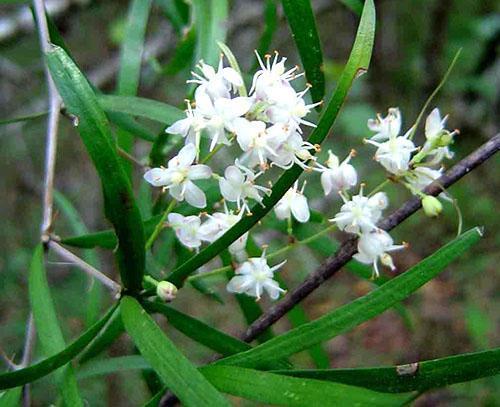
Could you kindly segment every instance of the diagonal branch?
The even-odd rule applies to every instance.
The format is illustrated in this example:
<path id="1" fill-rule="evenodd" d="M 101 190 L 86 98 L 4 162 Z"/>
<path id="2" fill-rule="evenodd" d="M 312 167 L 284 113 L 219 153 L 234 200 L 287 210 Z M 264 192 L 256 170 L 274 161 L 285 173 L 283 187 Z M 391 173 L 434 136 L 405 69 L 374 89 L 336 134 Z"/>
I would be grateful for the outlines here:
<path id="1" fill-rule="evenodd" d="M 277 321 L 324 282 L 335 274 L 348 262 L 357 251 L 357 237 L 351 237 L 343 243 L 336 253 L 325 261 L 318 269 L 307 277 L 304 282 L 290 292 L 278 303 L 269 309 L 250 325 L 241 338 L 247 342 L 251 341 L 266 329 Z M 424 189 L 425 194 L 436 196 L 442 192 L 443 187 L 448 188 L 468 173 L 477 167 L 500 150 L 500 134 L 497 134 L 479 148 L 456 164 L 440 178 Z M 391 230 L 417 211 L 421 206 L 421 200 L 416 196 L 407 201 L 399 208 L 379 223 L 379 227 L 387 231 Z"/>

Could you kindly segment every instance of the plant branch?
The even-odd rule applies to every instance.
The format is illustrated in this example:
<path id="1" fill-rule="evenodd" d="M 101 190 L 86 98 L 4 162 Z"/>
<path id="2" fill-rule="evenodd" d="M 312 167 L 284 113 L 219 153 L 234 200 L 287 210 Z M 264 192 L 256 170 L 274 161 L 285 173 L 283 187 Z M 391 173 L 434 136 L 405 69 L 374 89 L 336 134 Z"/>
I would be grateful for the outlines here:
<path id="1" fill-rule="evenodd" d="M 72 263 L 78 267 L 83 271 L 91 276 L 95 278 L 99 281 L 109 289 L 110 289 L 113 295 L 119 294 L 121 290 L 121 286 L 117 283 L 74 254 L 57 243 L 52 240 L 48 242 L 49 247 L 62 258 Z"/>
<path id="2" fill-rule="evenodd" d="M 255 322 L 251 324 L 241 338 L 248 342 L 253 340 L 261 333 L 277 321 L 297 304 L 310 294 L 324 282 L 335 274 L 348 262 L 357 251 L 357 237 L 351 237 L 343 243 L 336 253 L 325 261 L 316 271 L 312 273 L 297 287 L 289 292 L 283 299 L 260 316 Z M 448 188 L 464 176 L 484 162 L 500 150 L 500 134 L 497 134 L 479 148 L 456 164 L 441 177 L 423 190 L 425 194 L 436 196 L 440 194 L 444 188 Z M 421 200 L 417 197 L 412 197 L 392 214 L 381 221 L 378 226 L 387 231 L 392 229 L 404 221 L 421 207 Z"/>

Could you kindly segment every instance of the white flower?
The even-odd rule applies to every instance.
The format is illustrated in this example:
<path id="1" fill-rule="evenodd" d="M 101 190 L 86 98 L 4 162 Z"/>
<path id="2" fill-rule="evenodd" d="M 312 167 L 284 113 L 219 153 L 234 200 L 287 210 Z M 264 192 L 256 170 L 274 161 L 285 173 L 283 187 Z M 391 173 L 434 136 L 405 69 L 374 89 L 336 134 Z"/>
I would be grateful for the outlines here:
<path id="1" fill-rule="evenodd" d="M 414 189 L 419 191 L 423 189 L 432 182 L 440 177 L 444 173 L 442 168 L 436 170 L 428 167 L 419 166 L 414 169 L 410 171 L 406 177 L 406 179 L 408 182 Z"/>
<path id="2" fill-rule="evenodd" d="M 234 122 L 234 127 L 238 143 L 241 149 L 246 153 L 242 159 L 249 167 L 253 167 L 259 163 L 262 168 L 266 168 L 268 157 L 277 156 L 276 150 L 286 139 L 288 135 L 288 131 L 287 127 L 281 124 L 276 124 L 266 129 L 266 124 L 261 121 L 251 121 L 241 118 L 237 118 Z"/>
<path id="3" fill-rule="evenodd" d="M 168 168 L 154 168 L 147 171 L 144 175 L 144 179 L 154 186 L 162 186 L 169 190 L 170 195 L 178 201 L 186 200 L 191 205 L 198 208 L 204 208 L 206 205 L 206 198 L 204 192 L 191 181 L 196 180 L 210 178 L 212 174 L 211 168 L 206 165 L 193 165 L 196 155 L 196 147 L 192 144 L 188 144 L 181 149 L 176 157 L 172 158 L 168 163 Z"/>
<path id="4" fill-rule="evenodd" d="M 278 219 L 289 219 L 292 214 L 298 222 L 304 223 L 308 221 L 310 216 L 310 213 L 307 199 L 303 193 L 305 186 L 305 181 L 300 192 L 298 189 L 298 181 L 296 181 L 293 187 L 289 189 L 275 206 L 274 209 L 276 215 Z"/>
<path id="5" fill-rule="evenodd" d="M 226 207 L 224 212 L 218 212 L 208 216 L 208 220 L 203 223 L 199 229 L 198 235 L 201 240 L 211 243 L 218 239 L 228 230 L 241 219 L 242 212 L 237 215 L 228 211 Z M 248 232 L 241 236 L 228 247 L 231 254 L 240 254 L 245 251 L 246 244 L 248 236 Z"/>
<path id="6" fill-rule="evenodd" d="M 282 58 L 278 61 L 279 54 L 276 52 L 272 64 L 270 61 L 272 56 L 268 55 L 265 55 L 266 63 L 264 63 L 256 50 L 256 55 L 261 69 L 255 73 L 250 93 L 254 93 L 258 99 L 265 100 L 274 92 L 283 88 L 290 87 L 290 81 L 304 74 L 295 74 L 299 67 L 294 67 L 287 71 L 285 67 L 286 58 Z"/>
<path id="7" fill-rule="evenodd" d="M 193 110 L 189 101 L 186 101 L 187 107 L 186 114 L 186 118 L 179 120 L 175 122 L 165 130 L 166 133 L 179 135 L 186 139 L 184 143 L 188 144 L 193 143 L 198 150 L 201 134 L 207 125 L 207 122 L 202 115 L 197 109 Z"/>
<path id="8" fill-rule="evenodd" d="M 456 131 L 450 132 L 444 128 L 448 117 L 441 118 L 440 111 L 436 108 L 431 111 L 426 120 L 425 127 L 425 133 L 426 141 L 422 149 L 422 153 L 424 153 L 428 156 L 432 157 L 431 165 L 440 163 L 443 158 L 451 159 L 453 157 L 453 153 L 449 148 L 449 144 L 452 144 L 453 136 L 458 132 Z"/>
<path id="9" fill-rule="evenodd" d="M 176 297 L 178 290 L 176 286 L 170 282 L 166 281 L 160 281 L 157 286 L 156 289 L 156 293 L 158 297 L 162 300 L 166 302 L 170 302 L 174 300 Z"/>
<path id="10" fill-rule="evenodd" d="M 317 170 L 321 172 L 321 182 L 325 195 L 329 195 L 332 190 L 337 191 L 343 191 L 349 189 L 357 184 L 358 180 L 358 176 L 354 167 L 349 162 L 351 158 L 356 154 L 353 150 L 342 163 L 340 163 L 338 157 L 329 150 L 328 153 L 329 156 L 326 162 L 326 167 L 325 167 L 317 163 Z"/>
<path id="11" fill-rule="evenodd" d="M 182 244 L 189 248 L 194 248 L 196 249 L 200 247 L 202 242 L 199 233 L 200 226 L 201 222 L 199 216 L 184 216 L 180 214 L 176 213 L 170 213 L 168 216 L 168 222 L 169 226 L 173 228 L 177 237 Z"/>
<path id="12" fill-rule="evenodd" d="M 243 293 L 256 298 L 258 301 L 265 290 L 272 300 L 276 300 L 281 293 L 285 292 L 273 278 L 274 272 L 284 265 L 286 261 L 272 267 L 268 266 L 264 253 L 260 258 L 251 258 L 244 262 L 235 270 L 236 274 L 229 282 L 227 286 L 227 290 L 232 293 Z"/>
<path id="13" fill-rule="evenodd" d="M 231 88 L 243 86 L 243 80 L 238 72 L 232 68 L 228 67 L 223 67 L 223 60 L 221 57 L 217 72 L 215 70 L 212 66 L 205 64 L 202 60 L 196 67 L 201 71 L 201 75 L 195 72 L 192 72 L 194 79 L 186 81 L 189 83 L 194 83 L 199 85 L 212 99 L 223 98 L 229 98 L 230 94 Z"/>
<path id="14" fill-rule="evenodd" d="M 210 147 L 211 152 L 218 143 L 230 144 L 226 136 L 226 132 L 234 132 L 233 121 L 237 118 L 243 116 L 250 108 L 253 102 L 251 98 L 245 97 L 237 97 L 230 99 L 221 97 L 214 100 L 211 99 L 203 88 L 199 87 L 196 91 L 195 95 L 196 105 L 196 110 L 206 119 L 205 126 L 206 132 L 212 141 Z"/>
<path id="15" fill-rule="evenodd" d="M 235 165 L 227 167 L 224 174 L 224 178 L 219 178 L 219 186 L 223 197 L 230 202 L 236 202 L 239 209 L 244 208 L 248 211 L 248 207 L 246 200 L 250 198 L 260 203 L 262 202 L 262 198 L 261 193 L 270 194 L 271 190 L 269 189 L 255 184 L 255 179 L 262 173 L 255 174 L 249 169 L 239 164 L 237 159 Z"/>
<path id="16" fill-rule="evenodd" d="M 317 147 L 308 142 L 303 140 L 302 136 L 298 132 L 294 130 L 290 134 L 276 149 L 276 155 L 270 155 L 269 158 L 273 164 L 281 168 L 286 169 L 291 168 L 295 163 L 304 169 L 309 169 L 310 167 L 306 163 L 311 160 L 315 160 L 315 157 L 311 154 L 310 150 L 316 150 Z"/>
<path id="17" fill-rule="evenodd" d="M 330 221 L 335 222 L 340 229 L 350 233 L 366 233 L 376 228 L 376 224 L 381 217 L 383 209 L 387 208 L 388 200 L 386 194 L 382 192 L 377 193 L 371 197 L 365 197 L 361 188 L 360 193 L 352 197 L 351 200 L 347 200 L 342 193 L 341 196 L 345 203 L 343 204 L 339 213 Z"/>
<path id="18" fill-rule="evenodd" d="M 366 140 L 366 142 L 378 147 L 374 159 L 382 165 L 389 172 L 396 175 L 403 175 L 408 169 L 411 156 L 411 153 L 417 149 L 412 141 L 408 139 L 408 138 L 412 131 L 411 129 L 403 136 L 397 137 L 393 132 L 389 139 L 383 143 L 379 143 L 373 140 Z"/>
<path id="19" fill-rule="evenodd" d="M 379 229 L 375 229 L 370 232 L 362 234 L 358 241 L 358 252 L 353 257 L 360 262 L 366 264 L 372 264 L 374 269 L 374 274 L 377 278 L 379 275 L 378 264 L 378 260 L 380 260 L 382 264 L 389 267 L 393 270 L 395 269 L 392 258 L 388 253 L 393 251 L 402 249 L 406 247 L 405 245 L 394 245 L 393 240 L 389 234 L 383 230 Z"/>
<path id="20" fill-rule="evenodd" d="M 388 108 L 388 115 L 384 118 L 378 113 L 376 119 L 369 119 L 367 125 L 370 130 L 376 132 L 376 134 L 370 138 L 374 141 L 385 141 L 395 137 L 399 135 L 401 128 L 401 114 L 399 108 Z"/>

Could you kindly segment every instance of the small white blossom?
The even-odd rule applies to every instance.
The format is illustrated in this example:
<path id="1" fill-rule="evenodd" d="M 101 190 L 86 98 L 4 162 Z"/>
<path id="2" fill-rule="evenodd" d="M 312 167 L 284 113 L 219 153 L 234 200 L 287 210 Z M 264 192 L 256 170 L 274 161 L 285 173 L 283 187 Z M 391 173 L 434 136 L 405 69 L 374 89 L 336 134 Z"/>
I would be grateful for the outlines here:
<path id="1" fill-rule="evenodd" d="M 201 221 L 198 216 L 184 216 L 180 214 L 176 213 L 170 213 L 168 216 L 168 222 L 169 226 L 173 228 L 176 235 L 179 240 L 183 245 L 187 247 L 196 249 L 200 247 L 202 242 L 200 237 L 199 232 Z"/>
<path id="2" fill-rule="evenodd" d="M 288 135 L 286 126 L 280 124 L 276 124 L 268 128 L 264 122 L 260 121 L 251 121 L 241 118 L 237 118 L 234 122 L 234 127 L 238 143 L 240 147 L 245 153 L 242 159 L 248 167 L 253 167 L 259 163 L 262 169 L 267 167 L 267 159 L 272 156 L 277 157 L 277 149 L 286 139 Z"/>
<path id="3" fill-rule="evenodd" d="M 440 177 L 443 173 L 443 169 L 433 169 L 428 167 L 420 166 L 412 170 L 405 178 L 414 189 L 419 191 L 423 189 L 432 182 Z"/>
<path id="4" fill-rule="evenodd" d="M 425 133 L 426 141 L 422 149 L 422 153 L 432 158 L 429 164 L 433 165 L 441 162 L 445 158 L 450 159 L 454 156 L 448 145 L 452 143 L 453 137 L 457 132 L 457 131 L 450 132 L 444 128 L 448 117 L 447 115 L 442 119 L 438 108 L 436 108 L 431 111 L 426 120 L 425 127 Z"/>
<path id="5" fill-rule="evenodd" d="M 395 269 L 392 258 L 388 253 L 393 251 L 402 249 L 406 247 L 405 245 L 394 245 L 393 240 L 389 234 L 383 230 L 379 229 L 375 229 L 370 232 L 362 234 L 358 241 L 358 252 L 353 257 L 360 262 L 366 264 L 372 264 L 374 269 L 374 276 L 379 277 L 378 262 L 380 260 L 382 264 L 389 267 L 393 270 Z"/>
<path id="6" fill-rule="evenodd" d="M 329 156 L 326 162 L 326 167 L 318 164 L 316 170 L 321 171 L 321 182 L 325 196 L 331 193 L 331 191 L 343 191 L 349 189 L 357 184 L 358 180 L 357 170 L 349 163 L 351 158 L 356 154 L 353 150 L 341 164 L 339 158 L 329 150 L 328 153 Z"/>
<path id="7" fill-rule="evenodd" d="M 304 169 L 311 169 L 306 163 L 311 160 L 315 160 L 315 157 L 311 154 L 310 150 L 316 150 L 317 147 L 308 142 L 303 140 L 302 136 L 296 131 L 292 131 L 288 137 L 276 148 L 276 155 L 270 155 L 269 158 L 272 163 L 280 168 L 287 169 L 291 168 L 295 163 Z"/>
<path id="8" fill-rule="evenodd" d="M 227 167 L 224 174 L 224 177 L 219 179 L 219 186 L 223 197 L 229 202 L 236 202 L 239 209 L 243 208 L 248 210 L 247 199 L 250 198 L 259 203 L 263 202 L 261 193 L 270 194 L 271 190 L 265 187 L 261 186 L 255 184 L 255 180 L 261 173 L 256 174 L 249 169 L 243 166 L 236 161 L 236 165 Z"/>
<path id="9" fill-rule="evenodd" d="M 399 135 L 401 128 L 401 114 L 399 108 L 388 108 L 388 115 L 384 118 L 378 113 L 376 119 L 369 119 L 367 125 L 370 130 L 377 133 L 371 137 L 371 140 L 376 141 L 386 141 Z"/>
<path id="10" fill-rule="evenodd" d="M 191 181 L 196 180 L 210 178 L 212 174 L 211 168 L 206 165 L 193 165 L 196 155 L 196 147 L 192 144 L 188 144 L 181 149 L 176 157 L 172 158 L 168 163 L 168 168 L 154 168 L 147 171 L 144 175 L 145 180 L 154 186 L 162 186 L 167 189 L 172 197 L 179 201 L 185 200 L 191 205 L 198 208 L 204 208 L 206 205 L 206 197 L 203 191 Z"/>
<path id="11" fill-rule="evenodd" d="M 229 98 L 231 89 L 242 86 L 243 84 L 243 80 L 238 72 L 232 68 L 228 67 L 223 67 L 223 59 L 221 58 L 219 62 L 218 70 L 217 71 L 211 66 L 201 61 L 197 66 L 201 73 L 201 75 L 195 72 L 192 72 L 194 79 L 186 81 L 189 83 L 194 83 L 200 85 L 198 89 L 201 88 L 214 100 L 218 98 Z"/>
<path id="12" fill-rule="evenodd" d="M 282 220 L 289 219 L 292 215 L 299 222 L 304 223 L 309 221 L 310 213 L 307 199 L 303 193 L 305 186 L 305 181 L 301 190 L 298 189 L 298 181 L 296 181 L 293 187 L 289 189 L 275 206 L 274 209 L 277 218 Z"/>
<path id="13" fill-rule="evenodd" d="M 230 280 L 227 286 L 227 290 L 232 293 L 242 293 L 254 297 L 259 300 L 265 290 L 272 300 L 277 300 L 280 294 L 285 292 L 273 278 L 274 272 L 283 266 L 286 261 L 269 268 L 264 252 L 260 258 L 250 258 L 239 266 L 235 271 L 236 275 Z"/>
<path id="14" fill-rule="evenodd" d="M 196 105 L 196 109 L 206 120 L 205 125 L 206 133 L 212 141 L 209 149 L 211 152 L 218 143 L 229 144 L 228 140 L 226 136 L 226 132 L 234 132 L 234 128 L 233 123 L 235 119 L 244 115 L 250 108 L 253 102 L 249 97 L 236 97 L 231 99 L 219 97 L 214 102 L 200 86 L 196 91 L 195 95 Z"/>
<path id="15" fill-rule="evenodd" d="M 175 122 L 165 130 L 166 133 L 179 135 L 186 139 L 184 144 L 194 144 L 198 150 L 202 131 L 207 127 L 207 121 L 200 112 L 196 109 L 193 110 L 189 101 L 186 101 L 187 107 L 186 114 L 186 118 L 179 120 Z"/>
<path id="16" fill-rule="evenodd" d="M 366 233 L 376 228 L 376 224 L 381 217 L 383 209 L 387 208 L 388 200 L 386 194 L 382 192 L 377 193 L 371 197 L 365 197 L 361 188 L 360 193 L 352 197 L 351 200 L 347 200 L 342 193 L 341 196 L 344 201 L 339 213 L 330 221 L 335 222 L 340 229 L 349 233 Z"/>

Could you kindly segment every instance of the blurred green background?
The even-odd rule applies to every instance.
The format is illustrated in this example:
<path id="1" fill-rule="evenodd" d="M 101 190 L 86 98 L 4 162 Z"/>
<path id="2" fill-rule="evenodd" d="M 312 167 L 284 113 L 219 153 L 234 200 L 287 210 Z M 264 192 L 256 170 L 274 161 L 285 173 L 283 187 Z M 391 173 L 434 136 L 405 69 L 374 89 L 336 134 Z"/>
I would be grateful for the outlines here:
<path id="1" fill-rule="evenodd" d="M 353 163 L 370 188 L 384 180 L 384 174 L 372 161 L 373 149 L 363 145 L 362 138 L 369 136 L 366 120 L 394 105 L 401 108 L 406 129 L 413 122 L 427 96 L 435 88 L 459 47 L 463 53 L 445 86 L 433 103 L 449 116 L 449 127 L 461 129 L 453 147 L 457 161 L 499 131 L 500 91 L 500 2 L 493 0 L 385 0 L 377 1 L 377 35 L 370 71 L 357 81 L 325 147 L 344 157 L 352 147 L 359 152 Z M 329 354 L 332 368 L 398 364 L 494 347 L 499 344 L 499 276 L 500 218 L 498 214 L 500 159 L 495 157 L 450 189 L 463 211 L 464 230 L 476 225 L 485 225 L 485 238 L 437 279 L 426 285 L 405 304 L 413 320 L 411 326 L 392 310 L 323 345 Z M 27 267 L 39 234 L 46 120 L 45 116 L 33 120 L 0 126 L 0 215 L 0 345 L 9 356 L 20 355 L 29 308 L 27 292 Z M 49 1 L 55 21 L 75 58 L 94 84 L 105 93 L 114 93 L 119 51 L 128 5 L 127 1 Z M 2 1 L 0 9 L 0 120 L 44 111 L 47 107 L 45 83 L 38 39 L 31 25 L 31 14 L 23 1 Z M 73 204 L 89 231 L 109 227 L 104 220 L 99 182 L 78 136 L 67 119 L 61 121 L 55 185 L 62 196 L 55 202 L 59 213 L 55 222 L 56 233 L 62 236 L 76 233 L 65 211 L 64 198 Z M 145 56 L 139 95 L 182 106 L 190 67 L 171 63 L 176 45 L 184 36 L 170 24 L 165 7 L 169 1 L 155 1 L 148 24 Z M 358 19 L 349 6 L 357 1 L 312 1 L 323 46 L 328 96 L 350 52 Z M 412 248 L 394 257 L 399 271 L 403 271 L 449 240 L 456 234 L 457 216 L 452 207 L 446 204 L 444 214 L 434 221 L 419 213 L 394 230 L 395 241 L 408 240 Z M 77 334 L 91 317 L 86 305 L 90 288 L 86 276 L 51 256 L 49 278 L 67 340 Z M 264 2 L 235 0 L 231 2 L 227 42 L 247 73 L 255 62 L 253 54 L 264 27 Z M 226 293 L 222 281 L 212 285 L 226 303 L 221 304 L 188 287 L 174 304 L 180 309 L 230 333 L 238 334 L 245 326 L 234 299 Z M 148 398 L 148 390 L 137 373 L 120 373 L 106 378 L 81 380 L 81 391 L 91 406 L 111 405 L 136 406 Z M 428 393 L 416 402 L 422 406 L 500 406 L 499 377 L 458 385 Z M 372 285 L 343 271 L 303 302 L 309 318 L 314 318 L 369 291 Z M 323 260 L 305 247 L 290 252 L 282 277 L 293 287 Z M 279 5 L 276 29 L 269 51 L 277 50 L 293 64 L 301 64 Z M 332 217 L 340 202 L 323 199 L 317 176 L 311 176 L 306 192 L 313 207 Z M 212 353 L 174 331 L 168 332 L 178 345 L 196 362 L 207 362 Z M 45 405 L 54 400 L 55 388 L 48 378 L 32 385 L 34 405 Z M 98 251 L 94 254 L 83 253 L 108 274 L 117 277 L 110 252 Z M 278 246 L 286 243 L 286 237 L 260 229 L 257 239 Z M 108 354 L 115 356 L 132 352 L 131 345 L 123 335 L 111 348 Z M 392 209 L 409 197 L 402 188 L 389 187 Z M 141 180 L 141 172 L 135 169 L 135 189 L 144 198 L 150 191 Z M 139 140 L 134 147 L 135 157 L 146 158 L 151 145 Z M 172 255 L 158 253 L 160 267 L 171 268 Z M 312 365 L 306 353 L 295 356 L 297 366 L 308 367 Z M 285 318 L 275 326 L 278 333 L 291 326 Z M 155 133 L 162 129 L 157 123 L 145 123 Z M 102 308 L 109 302 L 104 293 Z"/>

